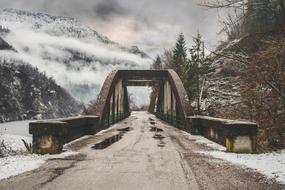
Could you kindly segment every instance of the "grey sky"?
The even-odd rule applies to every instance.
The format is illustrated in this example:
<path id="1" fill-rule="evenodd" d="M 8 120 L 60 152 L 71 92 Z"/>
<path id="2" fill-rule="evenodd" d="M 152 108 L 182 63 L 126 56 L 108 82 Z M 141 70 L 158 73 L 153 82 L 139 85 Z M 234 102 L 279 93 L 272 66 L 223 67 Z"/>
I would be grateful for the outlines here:
<path id="1" fill-rule="evenodd" d="M 197 3 L 201 3 L 201 0 L 125 0 L 0 0 L 0 8 L 13 8 L 48 13 L 54 15 L 66 16 L 73 17 L 113 40 L 126 45 L 137 45 L 149 53 L 153 50 L 157 53 L 157 49 L 170 48 L 174 45 L 176 37 L 180 32 L 184 33 L 188 42 L 191 42 L 192 36 L 196 35 L 198 31 L 202 34 L 209 48 L 213 49 L 221 36 L 216 35 L 220 29 L 218 21 L 220 16 L 216 10 L 207 10 L 198 6 Z"/>

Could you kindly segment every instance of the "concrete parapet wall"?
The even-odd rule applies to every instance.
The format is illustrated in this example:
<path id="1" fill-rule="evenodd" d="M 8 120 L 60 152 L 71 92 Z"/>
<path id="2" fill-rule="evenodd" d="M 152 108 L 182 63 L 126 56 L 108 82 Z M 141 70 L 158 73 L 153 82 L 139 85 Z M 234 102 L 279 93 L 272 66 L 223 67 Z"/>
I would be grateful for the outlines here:
<path id="1" fill-rule="evenodd" d="M 54 120 L 37 121 L 29 123 L 29 133 L 33 135 L 33 152 L 40 154 L 48 154 L 46 153 L 54 154 L 62 152 L 63 145 L 71 141 L 81 137 L 85 135 L 92 135 L 96 133 L 101 130 L 99 126 L 99 122 L 100 120 L 98 116 L 82 116 L 78 117 L 65 118 Z"/>
<path id="2" fill-rule="evenodd" d="M 256 150 L 256 145 L 257 125 L 256 123 L 241 121 L 216 118 L 204 116 L 192 116 L 187 118 L 189 126 L 188 127 L 191 134 L 197 135 L 201 135 L 213 141 L 226 147 L 227 151 L 231 152 L 242 153 L 254 153 Z"/>

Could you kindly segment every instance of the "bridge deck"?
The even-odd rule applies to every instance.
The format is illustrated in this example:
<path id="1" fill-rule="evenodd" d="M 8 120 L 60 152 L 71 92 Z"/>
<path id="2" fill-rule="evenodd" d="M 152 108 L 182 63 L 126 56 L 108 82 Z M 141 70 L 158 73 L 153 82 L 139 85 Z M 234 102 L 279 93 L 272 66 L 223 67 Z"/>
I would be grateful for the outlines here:
<path id="1" fill-rule="evenodd" d="M 181 131 L 162 122 L 151 115 L 144 112 L 136 112 L 126 119 L 100 134 L 81 141 L 77 141 L 71 148 L 81 153 L 80 155 L 71 157 L 67 159 L 50 160 L 43 166 L 35 171 L 27 172 L 18 176 L 0 182 L 0 189 L 42 189 L 79 190 L 91 189 L 110 190 L 114 189 L 119 190 L 158 190 L 189 189 L 193 190 L 198 189 L 281 189 L 282 187 L 274 182 L 264 179 L 260 174 L 235 166 L 229 164 L 220 160 L 197 153 L 197 151 L 205 151 L 207 148 L 187 138 Z M 134 128 L 126 132 L 120 140 L 109 146 L 104 149 L 93 149 L 92 147 L 105 136 L 109 136 L 120 128 L 122 131 L 128 127 Z"/>

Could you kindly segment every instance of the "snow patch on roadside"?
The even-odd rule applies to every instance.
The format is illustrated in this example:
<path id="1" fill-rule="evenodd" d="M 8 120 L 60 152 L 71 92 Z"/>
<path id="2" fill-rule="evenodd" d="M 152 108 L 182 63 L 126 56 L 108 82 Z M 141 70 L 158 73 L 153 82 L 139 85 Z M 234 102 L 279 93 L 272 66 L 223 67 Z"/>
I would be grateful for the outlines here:
<path id="1" fill-rule="evenodd" d="M 197 151 L 197 153 L 208 155 L 217 158 L 230 162 L 237 165 L 241 165 L 243 167 L 249 168 L 254 170 L 270 178 L 276 179 L 279 182 L 285 184 L 285 149 L 281 151 L 269 153 L 261 154 L 241 154 L 225 152 L 226 148 L 216 143 L 211 141 L 204 137 L 197 135 L 192 135 L 186 132 L 182 132 L 190 139 L 195 141 L 196 143 L 203 144 L 214 149 L 209 151 Z"/>
<path id="2" fill-rule="evenodd" d="M 29 137 L 21 136 L 6 134 L 2 135 L 0 135 L 0 141 L 4 140 L 4 144 L 8 149 L 7 156 L 3 158 L 0 158 L 0 180 L 26 172 L 38 168 L 48 160 L 50 159 L 54 159 L 65 158 L 65 157 L 73 155 L 78 154 L 77 152 L 67 151 L 60 154 L 54 155 L 44 155 L 30 154 L 26 153 L 26 149 L 23 142 L 22 143 L 22 139 L 26 141 L 27 143 L 31 143 L 33 138 Z"/>
<path id="3" fill-rule="evenodd" d="M 15 135 L 5 134 L 0 136 L 0 143 L 3 139 L 4 140 L 4 144 L 10 149 L 17 152 L 26 151 L 26 149 L 22 140 L 22 139 L 28 143 L 32 143 L 32 137 L 21 136 Z"/>
<path id="4" fill-rule="evenodd" d="M 22 121 L 14 121 L 2 123 L 0 123 L 0 134 L 10 134 L 23 136 L 30 137 L 32 136 L 29 133 L 29 123 L 36 120 L 24 120 Z"/>
<path id="5" fill-rule="evenodd" d="M 65 158 L 65 157 L 78 154 L 77 152 L 68 151 L 57 155 L 42 155 L 32 154 L 24 155 L 10 156 L 2 158 L 0 158 L 0 180 L 13 176 L 29 171 L 33 170 L 39 167 L 47 161 L 47 160 L 52 159 L 56 159 Z"/>
<path id="6" fill-rule="evenodd" d="M 12 156 L 1 158 L 0 159 L 0 171 L 1 169 L 0 176 L 0 180 L 13 176 L 17 175 L 21 173 L 35 169 L 42 165 L 45 161 L 45 160 L 40 157 L 42 156 L 36 155 L 30 155 L 26 156 L 21 155 L 17 156 Z"/>
<path id="7" fill-rule="evenodd" d="M 197 143 L 205 145 L 212 148 L 216 150 L 225 151 L 226 149 L 225 147 L 214 142 L 209 140 L 206 138 L 202 136 L 196 135 L 192 135 L 189 133 L 183 131 L 184 135 L 189 139 L 193 140 Z"/>
<path id="8" fill-rule="evenodd" d="M 219 151 L 200 151 L 199 153 L 205 154 L 208 155 L 228 161 L 234 164 L 236 164 L 253 169 L 269 177 L 269 178 L 273 178 L 282 183 L 285 184 L 285 150 L 281 150 L 283 151 L 269 153 L 261 154 L 242 154 L 230 153 Z"/>

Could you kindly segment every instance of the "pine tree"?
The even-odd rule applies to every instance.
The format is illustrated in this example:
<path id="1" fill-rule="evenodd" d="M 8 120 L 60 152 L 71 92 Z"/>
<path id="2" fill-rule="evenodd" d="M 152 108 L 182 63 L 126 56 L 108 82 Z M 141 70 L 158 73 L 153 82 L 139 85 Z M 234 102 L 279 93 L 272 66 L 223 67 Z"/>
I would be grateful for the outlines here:
<path id="1" fill-rule="evenodd" d="M 184 72 L 186 64 L 187 64 L 187 51 L 186 42 L 183 33 L 180 33 L 176 43 L 176 45 L 173 51 L 173 68 L 182 79 L 183 81 L 183 77 L 185 74 Z"/>
<path id="2" fill-rule="evenodd" d="M 200 102 L 202 92 L 201 91 L 205 78 L 203 77 L 207 72 L 209 67 L 206 56 L 205 55 L 205 49 L 201 34 L 198 33 L 197 37 L 193 38 L 194 45 L 189 49 L 191 57 L 190 58 L 187 71 L 187 77 L 185 85 L 189 95 L 190 99 L 194 100 L 195 99 L 197 100 L 197 104 L 198 114 L 200 111 Z"/>
<path id="3" fill-rule="evenodd" d="M 156 70 L 162 69 L 162 62 L 160 56 L 157 56 L 157 57 L 154 62 L 152 66 L 152 69 L 158 69 Z"/>

